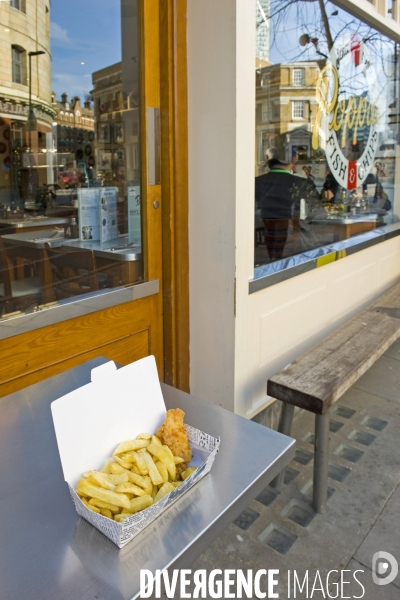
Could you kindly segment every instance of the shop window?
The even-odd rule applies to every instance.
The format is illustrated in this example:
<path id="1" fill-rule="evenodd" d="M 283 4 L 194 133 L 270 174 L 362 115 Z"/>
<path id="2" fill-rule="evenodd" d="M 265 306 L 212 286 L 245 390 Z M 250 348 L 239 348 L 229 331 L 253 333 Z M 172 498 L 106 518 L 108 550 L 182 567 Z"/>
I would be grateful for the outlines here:
<path id="1" fill-rule="evenodd" d="M 12 46 L 11 53 L 12 51 L 12 79 L 13 83 L 21 84 L 26 86 L 26 51 L 22 47 L 16 46 Z"/>
<path id="2" fill-rule="evenodd" d="M 299 69 L 295 68 L 294 70 L 293 68 L 293 86 L 304 86 L 304 69 Z"/>
<path id="3" fill-rule="evenodd" d="M 400 231 L 400 196 L 396 192 L 397 168 L 400 157 L 400 141 L 399 68 L 399 48 L 397 43 L 358 18 L 350 15 L 330 0 L 319 3 L 306 0 L 270 0 L 267 15 L 268 29 L 274 33 L 269 39 L 257 35 L 255 68 L 257 157 L 255 163 L 255 279 L 283 270 L 343 249 L 346 253 L 359 243 L 361 248 L 385 239 L 386 232 Z M 268 61 L 268 73 L 259 72 L 261 61 Z M 394 3 L 389 1 L 388 8 L 393 10 Z M 273 112 L 270 120 L 269 103 Z"/>
<path id="4" fill-rule="evenodd" d="M 292 115 L 294 119 L 304 119 L 305 115 L 305 105 L 304 101 L 293 101 L 292 106 Z"/>
<path id="5" fill-rule="evenodd" d="M 84 21 L 91 14 L 90 44 L 79 44 L 70 2 L 59 2 L 54 13 L 50 0 L 29 3 L 28 8 L 38 5 L 27 28 L 25 16 L 26 0 L 0 0 L 0 14 L 5 3 L 12 19 L 9 35 L 8 57 L 0 71 L 0 86 L 3 103 L 0 125 L 0 219 L 7 228 L 0 232 L 0 243 L 8 257 L 5 272 L 22 287 L 35 277 L 35 298 L 0 295 L 0 323 L 9 314 L 29 313 L 49 304 L 59 303 L 56 313 L 61 314 L 69 300 L 75 302 L 78 296 L 101 293 L 111 288 L 121 288 L 125 297 L 125 287 L 143 281 L 141 210 L 141 136 L 138 110 L 125 111 L 117 120 L 114 115 L 106 122 L 107 112 L 119 110 L 123 91 L 135 97 L 136 107 L 140 110 L 141 88 L 141 46 L 137 11 L 131 9 L 137 0 L 121 0 L 111 19 L 105 17 L 104 9 L 95 2 L 93 11 L 83 3 Z M 89 277 L 78 265 L 71 267 L 72 284 L 67 295 L 55 276 L 56 268 L 51 273 L 42 264 L 45 254 L 43 238 L 34 231 L 28 251 L 21 244 L 21 239 L 11 240 L 6 235 L 19 236 L 28 219 L 35 230 L 52 229 L 49 240 L 52 250 L 66 255 L 71 247 L 93 255 L 96 268 L 96 278 Z M 10 232 L 7 220 L 11 215 L 19 224 Z M 56 267 L 59 257 L 49 253 Z M 132 139 L 131 132 L 135 124 L 136 137 Z"/>
<path id="6" fill-rule="evenodd" d="M 10 0 L 10 5 L 11 7 L 20 11 L 26 13 L 26 4 L 25 0 Z"/>

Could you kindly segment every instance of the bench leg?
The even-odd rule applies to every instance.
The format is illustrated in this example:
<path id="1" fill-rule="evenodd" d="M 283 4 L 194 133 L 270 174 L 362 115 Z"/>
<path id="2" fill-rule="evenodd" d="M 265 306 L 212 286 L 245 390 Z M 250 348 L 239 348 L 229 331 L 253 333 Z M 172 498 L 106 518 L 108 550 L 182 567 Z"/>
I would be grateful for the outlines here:
<path id="1" fill-rule="evenodd" d="M 280 418 L 278 429 L 279 432 L 290 437 L 292 426 L 295 406 L 291 404 L 283 403 Z M 285 469 L 283 469 L 270 484 L 272 488 L 280 489 L 283 483 Z"/>
<path id="2" fill-rule="evenodd" d="M 323 415 L 315 415 L 315 445 L 314 466 L 313 489 L 313 508 L 318 513 L 322 513 L 326 511 L 327 499 L 328 471 L 329 436 L 330 412 Z"/>

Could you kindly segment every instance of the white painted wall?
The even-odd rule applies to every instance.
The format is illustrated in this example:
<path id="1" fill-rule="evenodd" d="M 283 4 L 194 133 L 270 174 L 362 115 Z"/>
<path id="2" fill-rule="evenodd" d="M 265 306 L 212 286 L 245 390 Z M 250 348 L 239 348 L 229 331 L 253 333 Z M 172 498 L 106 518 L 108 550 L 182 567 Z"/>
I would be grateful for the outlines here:
<path id="1" fill-rule="evenodd" d="M 190 329 L 191 390 L 196 395 L 233 410 L 234 376 L 234 295 L 235 263 L 234 242 L 235 238 L 236 158 L 236 46 L 236 19 L 235 0 L 189 0 L 188 7 L 189 178 L 189 217 Z"/>
<path id="2" fill-rule="evenodd" d="M 248 295 L 248 282 L 253 276 L 254 244 L 254 108 L 255 104 L 254 73 L 254 4 L 248 0 L 188 0 L 189 146 L 189 254 L 190 276 L 190 393 L 250 418 L 265 407 L 269 401 L 265 394 L 267 378 L 336 328 L 369 303 L 383 290 L 400 278 L 400 238 L 396 238 L 358 253 L 253 294 Z M 233 298 L 236 277 L 236 304 Z"/>

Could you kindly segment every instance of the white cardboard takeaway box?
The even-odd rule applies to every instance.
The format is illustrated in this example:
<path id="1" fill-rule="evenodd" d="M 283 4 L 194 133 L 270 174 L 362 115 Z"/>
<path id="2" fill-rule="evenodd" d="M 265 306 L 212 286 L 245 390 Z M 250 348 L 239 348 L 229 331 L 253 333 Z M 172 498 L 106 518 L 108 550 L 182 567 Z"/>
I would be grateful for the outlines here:
<path id="1" fill-rule="evenodd" d="M 197 470 L 172 492 L 155 504 L 119 523 L 87 509 L 74 490 L 79 479 L 85 471 L 100 469 L 120 442 L 134 438 L 142 432 L 155 433 L 165 418 L 166 410 L 154 357 L 150 356 L 118 369 L 113 362 L 108 362 L 92 370 L 91 382 L 51 403 L 51 409 L 64 476 L 69 488 L 77 512 L 121 548 L 134 537 L 206 474 L 210 471 L 213 462 L 218 451 L 220 440 L 187 425 L 186 427 L 193 454 L 193 459 L 190 464 L 198 466 Z"/>

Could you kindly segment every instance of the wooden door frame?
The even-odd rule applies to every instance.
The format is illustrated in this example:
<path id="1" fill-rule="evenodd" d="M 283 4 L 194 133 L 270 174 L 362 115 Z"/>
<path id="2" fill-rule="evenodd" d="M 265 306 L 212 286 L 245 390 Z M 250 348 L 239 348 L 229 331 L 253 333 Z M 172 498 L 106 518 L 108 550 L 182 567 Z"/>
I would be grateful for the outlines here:
<path id="1" fill-rule="evenodd" d="M 61 372 L 96 356 L 105 356 L 122 364 L 127 364 L 150 354 L 155 354 L 161 379 L 183 390 L 189 390 L 189 324 L 187 150 L 186 18 L 186 0 L 141 0 L 140 20 L 142 40 L 141 66 L 142 70 L 141 105 L 141 121 L 143 128 L 141 139 L 141 157 L 144 270 L 147 280 L 160 280 L 160 292 L 140 299 L 133 300 L 10 337 L 0 341 L 2 360 L 0 367 L 0 397 L 6 395 Z M 147 107 L 161 108 L 162 150 L 162 193 L 160 185 L 148 186 L 147 151 Z M 155 201 L 161 201 L 161 210 L 153 207 Z"/>
<path id="2" fill-rule="evenodd" d="M 160 77 L 161 139 L 162 219 L 163 304 L 164 332 L 164 378 L 167 383 L 185 391 L 189 391 L 189 256 L 188 229 L 188 113 L 187 90 L 187 0 L 159 0 L 160 30 Z"/>

